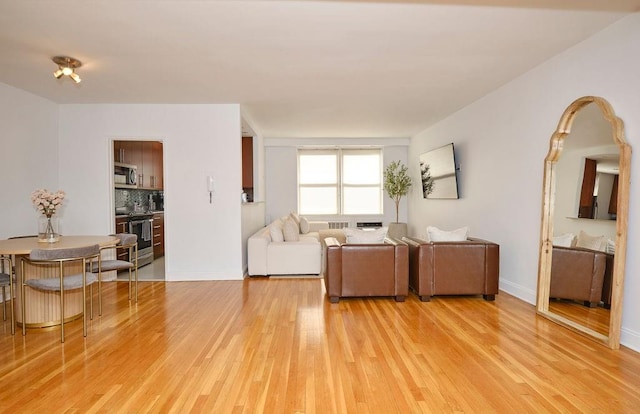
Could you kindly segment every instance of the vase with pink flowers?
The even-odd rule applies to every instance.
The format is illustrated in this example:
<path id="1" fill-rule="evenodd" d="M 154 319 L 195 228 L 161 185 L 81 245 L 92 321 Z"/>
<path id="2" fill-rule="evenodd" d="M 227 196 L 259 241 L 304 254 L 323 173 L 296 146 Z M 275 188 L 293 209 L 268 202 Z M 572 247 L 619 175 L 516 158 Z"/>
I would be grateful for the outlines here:
<path id="1" fill-rule="evenodd" d="M 62 205 L 65 195 L 64 191 L 50 192 L 45 189 L 37 189 L 31 195 L 31 201 L 36 208 L 42 215 L 40 218 L 38 232 L 38 240 L 41 242 L 47 242 L 51 243 L 59 241 L 58 225 L 58 221 L 53 217 L 57 211 Z"/>

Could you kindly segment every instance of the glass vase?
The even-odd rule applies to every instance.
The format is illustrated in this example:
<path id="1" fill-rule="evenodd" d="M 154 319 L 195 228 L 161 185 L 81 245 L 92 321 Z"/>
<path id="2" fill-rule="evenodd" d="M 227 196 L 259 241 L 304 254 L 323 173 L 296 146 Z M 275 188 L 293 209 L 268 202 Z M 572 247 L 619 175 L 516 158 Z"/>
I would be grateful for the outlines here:
<path id="1" fill-rule="evenodd" d="M 59 225 L 57 218 L 44 216 L 40 218 L 38 224 L 38 241 L 41 242 L 53 243 L 59 241 L 58 225 Z"/>

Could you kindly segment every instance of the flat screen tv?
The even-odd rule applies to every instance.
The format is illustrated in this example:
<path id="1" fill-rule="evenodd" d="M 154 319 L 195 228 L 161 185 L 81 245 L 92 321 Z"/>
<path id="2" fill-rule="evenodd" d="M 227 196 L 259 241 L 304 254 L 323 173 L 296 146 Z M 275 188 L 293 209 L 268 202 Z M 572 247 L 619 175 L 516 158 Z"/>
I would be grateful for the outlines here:
<path id="1" fill-rule="evenodd" d="M 457 182 L 455 156 L 453 143 L 441 147 L 431 150 L 420 155 L 420 165 L 423 197 L 427 199 L 459 199 Z"/>

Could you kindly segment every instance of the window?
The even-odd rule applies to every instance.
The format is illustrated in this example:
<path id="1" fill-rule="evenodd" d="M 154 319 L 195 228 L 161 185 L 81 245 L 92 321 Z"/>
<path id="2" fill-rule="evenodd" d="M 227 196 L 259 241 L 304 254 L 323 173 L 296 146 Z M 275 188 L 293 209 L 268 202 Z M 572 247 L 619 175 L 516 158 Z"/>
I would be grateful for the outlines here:
<path id="1" fill-rule="evenodd" d="M 298 211 L 302 214 L 312 215 L 333 214 L 382 214 L 382 157 L 380 149 L 300 149 L 298 153 Z"/>

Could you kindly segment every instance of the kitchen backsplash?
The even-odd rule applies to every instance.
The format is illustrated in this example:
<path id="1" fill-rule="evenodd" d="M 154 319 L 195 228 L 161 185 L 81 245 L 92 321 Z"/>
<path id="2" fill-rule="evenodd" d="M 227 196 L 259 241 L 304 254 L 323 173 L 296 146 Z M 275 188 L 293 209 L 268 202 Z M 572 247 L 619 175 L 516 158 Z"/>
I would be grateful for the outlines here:
<path id="1" fill-rule="evenodd" d="M 162 207 L 157 205 L 159 199 L 162 199 L 163 195 L 163 191 L 128 189 L 115 189 L 115 205 L 116 209 L 121 208 L 127 208 L 128 211 L 133 211 L 136 204 L 144 210 L 160 210 Z M 150 205 L 150 195 L 155 201 L 156 207 Z"/>

